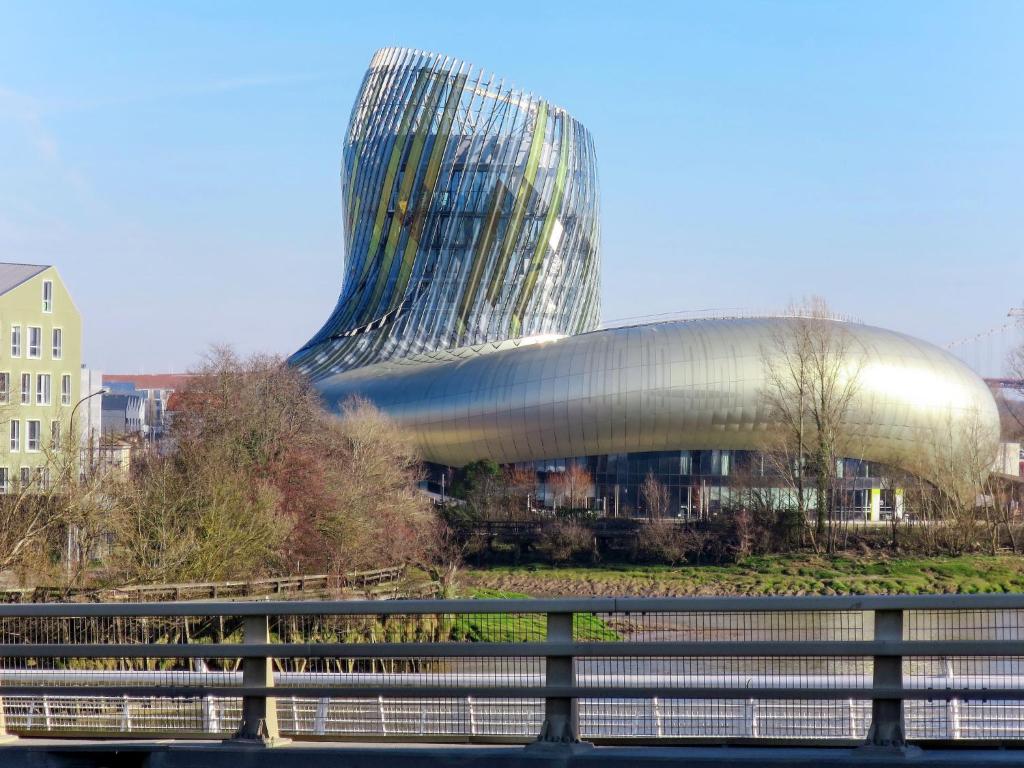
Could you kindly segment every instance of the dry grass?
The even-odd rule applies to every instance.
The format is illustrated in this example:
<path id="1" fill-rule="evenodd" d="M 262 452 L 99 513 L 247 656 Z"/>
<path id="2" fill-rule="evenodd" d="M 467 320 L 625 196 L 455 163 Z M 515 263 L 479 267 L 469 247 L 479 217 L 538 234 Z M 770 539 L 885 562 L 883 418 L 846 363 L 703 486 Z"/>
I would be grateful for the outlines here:
<path id="1" fill-rule="evenodd" d="M 969 555 L 957 557 L 884 558 L 797 556 L 752 557 L 732 566 L 640 566 L 564 567 L 527 566 L 472 569 L 466 571 L 462 579 L 468 588 L 500 590 L 536 596 L 589 596 L 760 595 L 934 593 L 1024 592 L 1024 557 Z"/>

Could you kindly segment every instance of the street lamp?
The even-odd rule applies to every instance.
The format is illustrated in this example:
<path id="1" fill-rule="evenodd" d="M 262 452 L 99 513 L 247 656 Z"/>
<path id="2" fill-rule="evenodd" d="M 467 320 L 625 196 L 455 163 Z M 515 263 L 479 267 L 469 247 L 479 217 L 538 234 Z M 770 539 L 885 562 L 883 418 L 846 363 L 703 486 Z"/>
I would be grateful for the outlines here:
<path id="1" fill-rule="evenodd" d="M 83 403 L 92 398 L 101 395 L 106 394 L 110 391 L 105 388 L 100 388 L 100 389 L 81 398 L 74 406 L 71 413 L 69 427 L 73 435 L 74 433 L 74 420 L 77 410 Z"/>
<path id="2" fill-rule="evenodd" d="M 74 421 L 77 410 L 84 402 L 94 397 L 106 394 L 110 391 L 104 387 L 83 397 L 76 403 L 72 409 L 69 421 L 69 429 L 72 439 L 77 439 L 77 434 L 75 430 L 75 425 Z M 91 466 L 92 460 L 92 447 L 90 442 L 89 460 Z"/>
<path id="3" fill-rule="evenodd" d="M 69 422 L 70 440 L 78 442 L 78 437 L 74 427 L 74 421 L 77 410 L 82 404 L 91 398 L 105 394 L 109 391 L 105 388 L 100 388 L 99 390 L 83 397 L 73 406 L 70 416 Z M 69 523 L 67 527 L 67 539 L 66 546 L 67 548 L 65 565 L 69 581 L 71 576 L 72 563 L 72 559 L 75 537 L 74 526 Z M 92 447 L 90 441 L 89 452 L 89 458 L 90 470 L 92 463 Z M 83 476 L 79 478 L 81 480 Z"/>
<path id="4" fill-rule="evenodd" d="M 76 403 L 72 410 L 71 417 L 73 419 L 76 411 L 79 406 L 86 401 L 94 397 L 105 394 L 109 392 L 109 390 L 105 388 L 100 388 L 99 390 L 83 397 Z"/>

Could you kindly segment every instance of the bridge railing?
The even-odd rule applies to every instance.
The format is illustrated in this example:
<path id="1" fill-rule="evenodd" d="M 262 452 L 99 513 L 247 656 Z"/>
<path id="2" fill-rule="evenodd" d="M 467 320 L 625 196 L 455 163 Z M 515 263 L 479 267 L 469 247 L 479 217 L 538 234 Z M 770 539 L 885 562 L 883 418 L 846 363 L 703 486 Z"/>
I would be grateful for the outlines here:
<path id="1" fill-rule="evenodd" d="M 239 602 L 0 605 L 0 690 L 10 730 L 23 734 L 104 733 L 190 737 L 198 733 L 273 743 L 282 736 L 535 741 L 551 745 L 592 741 L 859 742 L 896 748 L 910 741 L 1024 742 L 1024 595 L 943 596 L 291 602 Z"/>

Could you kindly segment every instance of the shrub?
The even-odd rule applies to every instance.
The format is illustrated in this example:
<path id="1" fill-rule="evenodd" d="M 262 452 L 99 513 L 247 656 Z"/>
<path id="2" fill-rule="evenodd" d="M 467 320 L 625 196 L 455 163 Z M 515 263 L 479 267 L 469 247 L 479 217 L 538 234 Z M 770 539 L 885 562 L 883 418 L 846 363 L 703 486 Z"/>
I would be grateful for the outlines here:
<path id="1" fill-rule="evenodd" d="M 536 549 L 554 563 L 564 563 L 587 556 L 592 560 L 597 556 L 596 545 L 593 533 L 585 526 L 572 520 L 555 520 L 544 526 L 535 545 Z"/>
<path id="2" fill-rule="evenodd" d="M 686 562 L 699 562 L 707 558 L 709 546 L 712 549 L 716 538 L 707 531 L 706 527 L 696 527 L 684 526 L 669 519 L 655 519 L 641 525 L 637 532 L 634 554 L 636 558 L 647 562 L 674 565 Z"/>

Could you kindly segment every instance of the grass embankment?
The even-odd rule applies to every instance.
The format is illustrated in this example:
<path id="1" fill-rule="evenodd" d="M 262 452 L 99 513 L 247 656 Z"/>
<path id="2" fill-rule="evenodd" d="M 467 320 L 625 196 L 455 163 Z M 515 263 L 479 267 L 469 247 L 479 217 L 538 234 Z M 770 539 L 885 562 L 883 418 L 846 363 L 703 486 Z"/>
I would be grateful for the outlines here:
<path id="1" fill-rule="evenodd" d="M 463 614 L 456 618 L 452 633 L 452 639 L 482 642 L 513 642 L 540 641 L 545 639 L 547 629 L 546 616 L 542 614 L 508 614 Z M 573 636 L 578 639 L 597 641 L 620 640 L 619 634 L 608 626 L 603 620 L 592 614 L 575 614 L 573 618 Z M 486 588 L 469 589 L 469 596 L 478 599 L 496 598 L 509 600 L 524 599 L 531 596 L 526 594 Z"/>
<path id="2" fill-rule="evenodd" d="M 1024 592 L 1024 556 L 990 556 L 871 558 L 844 556 L 828 557 L 803 555 L 750 557 L 737 564 L 717 566 L 658 566 L 612 565 L 596 567 L 555 567 L 535 565 L 470 569 L 464 575 L 463 582 L 469 590 L 499 590 L 535 596 L 581 596 L 764 595 L 843 594 Z"/>

